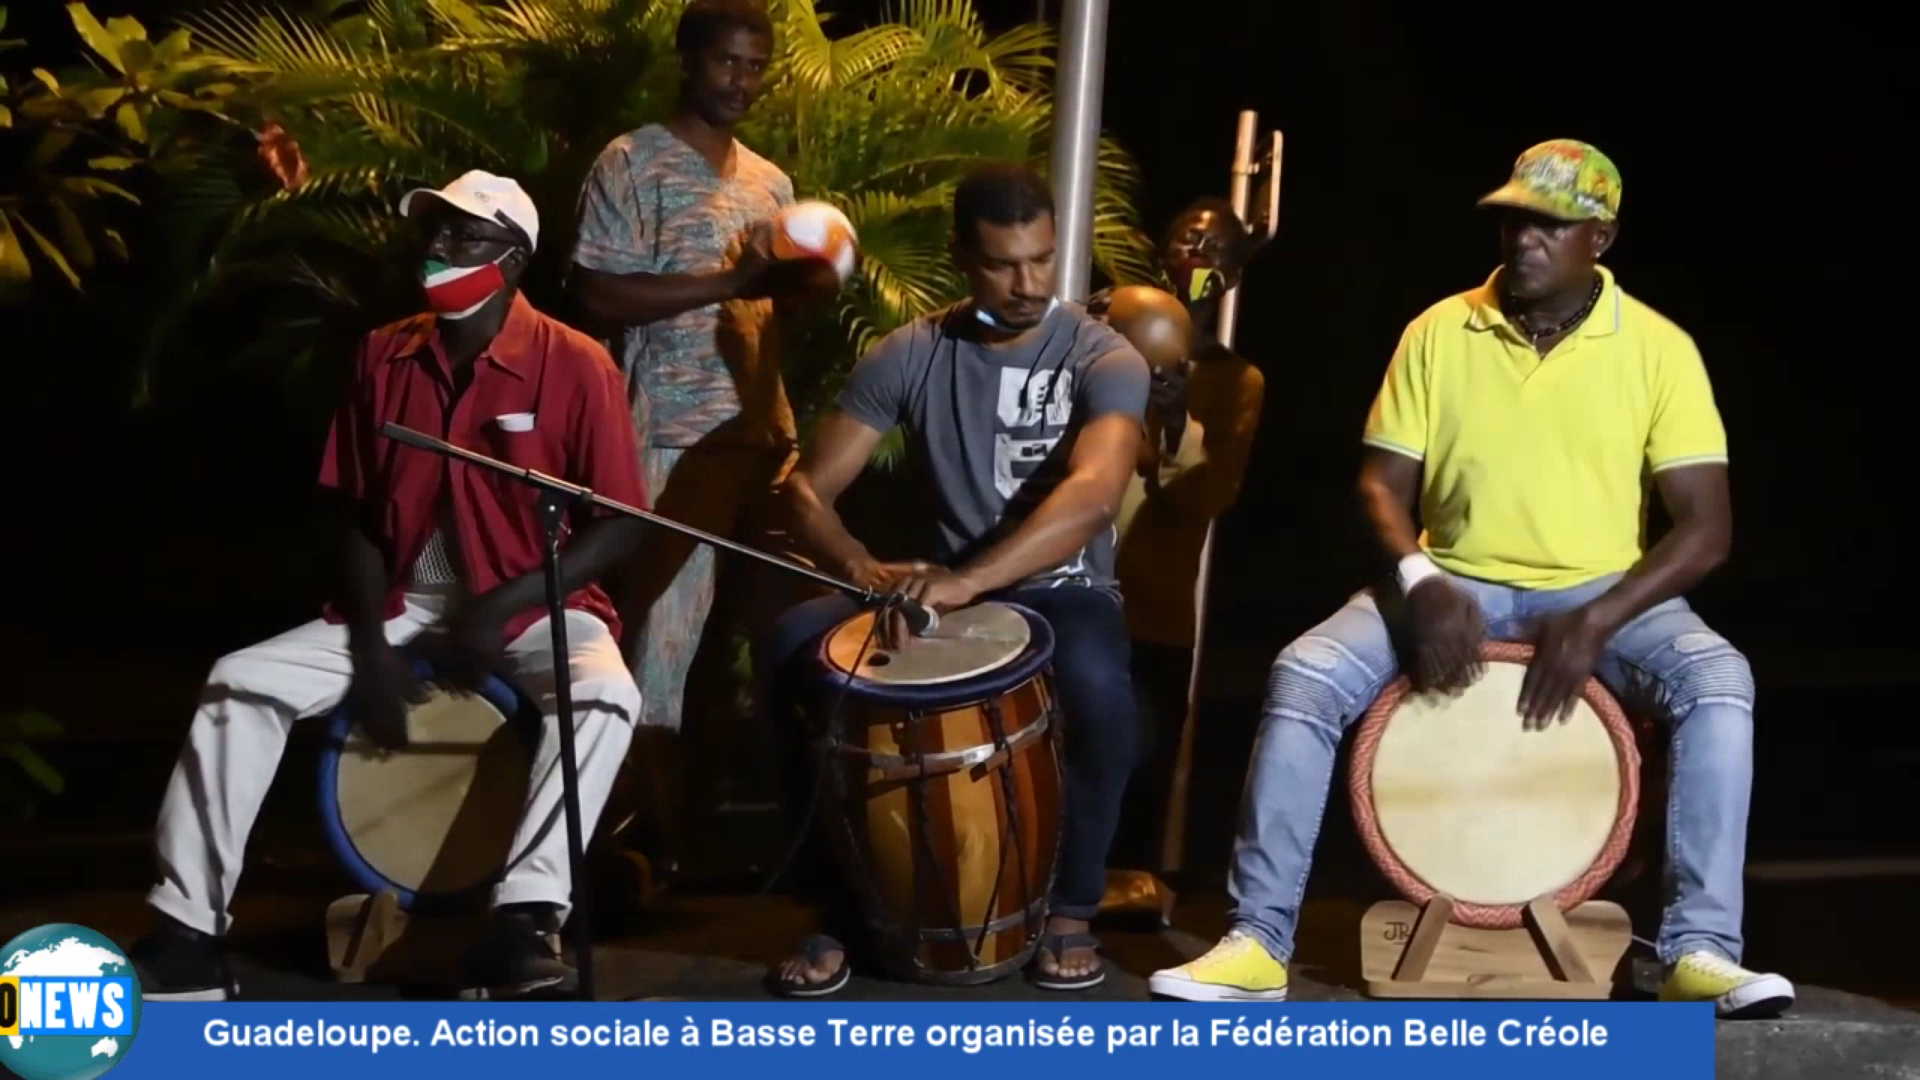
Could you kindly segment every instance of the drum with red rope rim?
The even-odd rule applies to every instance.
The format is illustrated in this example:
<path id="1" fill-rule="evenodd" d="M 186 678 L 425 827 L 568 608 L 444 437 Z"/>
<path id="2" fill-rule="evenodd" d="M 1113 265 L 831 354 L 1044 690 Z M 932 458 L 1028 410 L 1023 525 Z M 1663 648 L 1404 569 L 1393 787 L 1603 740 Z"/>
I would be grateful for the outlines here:
<path id="1" fill-rule="evenodd" d="M 1353 816 L 1363 844 L 1384 876 L 1410 903 L 1423 904 L 1441 892 L 1453 899 L 1453 923 L 1493 929 L 1520 927 L 1528 902 L 1549 893 L 1563 912 L 1591 899 L 1611 880 L 1629 854 L 1640 797 L 1640 757 L 1635 728 L 1614 696 L 1595 678 L 1583 685 L 1570 718 L 1539 731 L 1523 731 L 1516 698 L 1534 649 L 1523 643 L 1489 642 L 1482 649 L 1487 671 L 1458 696 L 1416 695 L 1404 675 L 1382 689 L 1357 727 L 1349 781 Z"/>

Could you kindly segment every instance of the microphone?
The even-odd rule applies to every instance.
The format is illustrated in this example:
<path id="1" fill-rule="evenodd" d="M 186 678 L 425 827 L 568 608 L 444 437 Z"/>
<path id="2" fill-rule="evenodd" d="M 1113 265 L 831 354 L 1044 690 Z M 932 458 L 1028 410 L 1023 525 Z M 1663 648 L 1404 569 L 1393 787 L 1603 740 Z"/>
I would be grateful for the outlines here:
<path id="1" fill-rule="evenodd" d="M 938 629 L 939 619 L 937 612 L 905 597 L 894 597 L 892 603 L 904 618 L 912 635 L 922 637 L 930 635 Z"/>

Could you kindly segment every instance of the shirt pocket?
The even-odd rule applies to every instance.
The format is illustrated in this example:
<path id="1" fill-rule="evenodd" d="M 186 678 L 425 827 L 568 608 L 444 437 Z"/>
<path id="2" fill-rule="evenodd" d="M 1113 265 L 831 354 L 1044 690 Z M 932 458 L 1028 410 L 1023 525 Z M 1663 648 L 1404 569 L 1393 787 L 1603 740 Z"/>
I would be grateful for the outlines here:
<path id="1" fill-rule="evenodd" d="M 486 448 L 483 452 L 511 465 L 554 474 L 563 463 L 564 453 L 559 430 L 560 418 L 531 409 L 502 409 L 484 420 L 480 427 L 480 440 Z"/>

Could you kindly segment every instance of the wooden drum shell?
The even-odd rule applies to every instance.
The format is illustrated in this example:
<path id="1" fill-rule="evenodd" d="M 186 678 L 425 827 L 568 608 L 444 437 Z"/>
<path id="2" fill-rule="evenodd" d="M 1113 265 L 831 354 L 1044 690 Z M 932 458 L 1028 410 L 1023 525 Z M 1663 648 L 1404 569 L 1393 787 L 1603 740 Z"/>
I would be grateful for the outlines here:
<path id="1" fill-rule="evenodd" d="M 860 896 L 883 963 L 895 977 L 937 985 L 978 985 L 1005 977 L 1029 963 L 1043 929 L 1063 826 L 1063 789 L 1058 745 L 1061 717 L 1050 671 L 1052 634 L 1037 614 L 1020 609 L 1034 629 L 1034 640 L 1017 660 L 996 671 L 944 686 L 897 688 L 851 677 L 831 665 L 823 642 L 819 662 L 831 684 L 824 692 L 823 708 L 831 710 L 843 686 L 836 731 L 828 734 L 825 820 L 843 868 Z"/>
<path id="2" fill-rule="evenodd" d="M 1567 912 L 1598 894 L 1624 862 L 1633 838 L 1640 797 L 1640 756 L 1636 731 L 1613 695 L 1596 679 L 1589 679 L 1579 696 L 1599 724 L 1610 747 L 1618 776 L 1602 778 L 1616 786 L 1610 823 L 1586 867 L 1551 890 L 1556 908 Z M 1349 781 L 1352 810 L 1357 831 L 1377 868 L 1409 902 L 1424 905 L 1439 892 L 1389 841 L 1375 797 L 1375 767 L 1381 744 L 1398 711 L 1411 695 L 1411 682 L 1403 675 L 1384 687 L 1356 728 Z M 1486 929 L 1508 929 L 1523 926 L 1527 901 L 1491 903 L 1454 896 L 1452 923 Z M 1487 642 L 1481 652 L 1486 663 L 1525 666 L 1532 661 L 1533 647 L 1523 643 Z M 1518 727 L 1521 719 L 1509 706 L 1500 720 Z M 1553 732 L 1535 734 L 1552 738 Z"/>

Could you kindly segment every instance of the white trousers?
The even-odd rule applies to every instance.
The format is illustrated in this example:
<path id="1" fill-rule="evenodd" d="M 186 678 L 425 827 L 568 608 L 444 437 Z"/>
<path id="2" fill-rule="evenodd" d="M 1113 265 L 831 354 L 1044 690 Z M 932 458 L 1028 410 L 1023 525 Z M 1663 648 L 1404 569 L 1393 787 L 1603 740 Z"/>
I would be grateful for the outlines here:
<path id="1" fill-rule="evenodd" d="M 225 934 L 231 926 L 229 907 L 240 876 L 247 841 L 282 758 L 293 723 L 330 713 L 350 691 L 352 668 L 347 627 L 317 620 L 221 658 L 213 668 L 160 811 L 156 835 L 160 879 L 147 898 L 154 908 L 203 933 Z M 526 805 L 503 878 L 493 891 L 492 904 L 545 902 L 570 911 L 570 885 L 550 620 L 543 618 L 506 647 L 507 671 L 518 691 L 539 702 L 546 719 Z M 566 612 L 583 838 L 590 838 L 628 748 L 635 719 L 641 715 L 641 695 L 606 625 L 590 613 Z M 444 594 L 408 594 L 404 612 L 385 623 L 388 640 L 397 645 L 411 640 L 445 613 Z"/>

